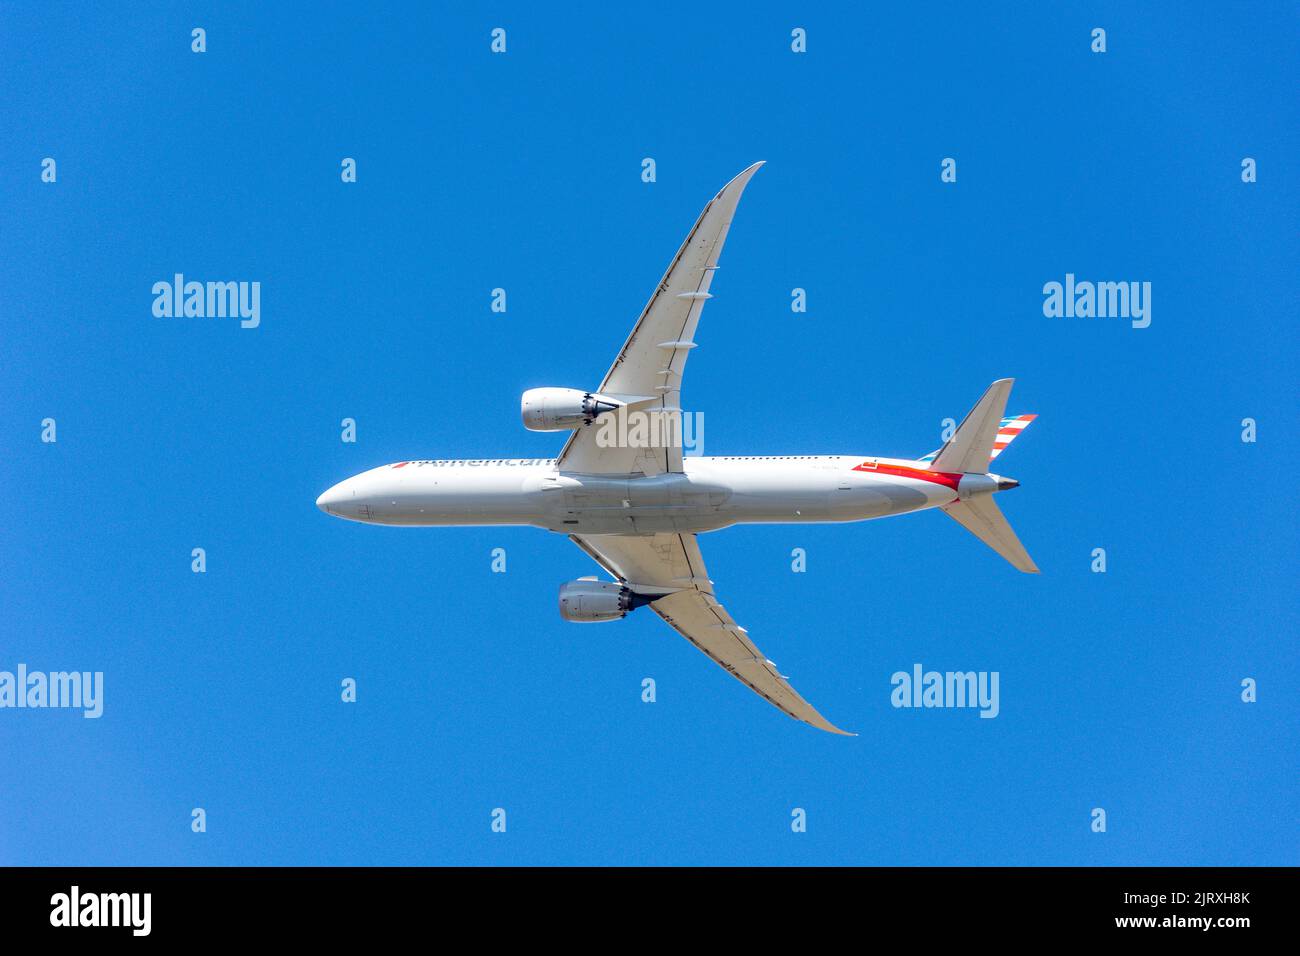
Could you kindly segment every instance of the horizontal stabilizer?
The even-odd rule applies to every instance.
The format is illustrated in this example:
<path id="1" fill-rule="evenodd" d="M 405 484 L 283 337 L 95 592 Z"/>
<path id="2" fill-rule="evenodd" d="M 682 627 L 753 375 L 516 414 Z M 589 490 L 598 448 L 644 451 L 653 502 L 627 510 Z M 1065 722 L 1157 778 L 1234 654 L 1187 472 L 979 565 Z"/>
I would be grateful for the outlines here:
<path id="1" fill-rule="evenodd" d="M 993 499 L 991 495 L 985 494 L 944 506 L 942 510 L 994 550 L 1019 570 L 1028 573 L 1040 573 L 1038 569 Z"/>

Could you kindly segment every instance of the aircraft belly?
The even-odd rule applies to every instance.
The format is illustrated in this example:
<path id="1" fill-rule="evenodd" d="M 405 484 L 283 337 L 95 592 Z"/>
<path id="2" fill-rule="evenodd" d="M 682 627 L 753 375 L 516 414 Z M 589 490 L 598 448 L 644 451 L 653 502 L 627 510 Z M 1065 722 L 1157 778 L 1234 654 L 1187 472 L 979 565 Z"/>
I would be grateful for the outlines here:
<path id="1" fill-rule="evenodd" d="M 699 532 L 725 526 L 729 521 L 719 518 L 719 509 L 729 496 L 726 488 L 692 479 L 680 474 L 666 474 L 648 478 L 621 478 L 563 475 L 557 476 L 552 490 L 544 493 L 550 530 L 566 533 L 645 535 L 666 532 Z"/>
<path id="2" fill-rule="evenodd" d="M 737 473 L 734 491 L 722 510 L 729 523 L 803 523 L 860 521 L 948 504 L 954 495 L 949 487 L 918 479 L 889 477 L 837 468 L 812 467 L 796 472 L 766 474 Z"/>

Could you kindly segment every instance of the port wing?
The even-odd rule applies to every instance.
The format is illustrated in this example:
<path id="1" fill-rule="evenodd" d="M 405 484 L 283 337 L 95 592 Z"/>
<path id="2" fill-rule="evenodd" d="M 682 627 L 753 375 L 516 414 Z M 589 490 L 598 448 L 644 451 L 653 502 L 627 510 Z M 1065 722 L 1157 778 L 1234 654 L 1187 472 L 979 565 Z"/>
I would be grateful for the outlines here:
<path id="1" fill-rule="evenodd" d="M 685 366 L 705 302 L 711 297 L 708 291 L 741 194 L 761 162 L 737 175 L 706 205 L 660 281 L 597 391 L 602 394 L 654 397 L 653 403 L 637 402 L 632 411 L 624 409 L 604 417 L 643 414 L 652 425 L 646 438 L 637 438 L 633 428 L 615 421 L 603 432 L 601 419 L 574 431 L 558 457 L 560 471 L 593 474 L 657 474 L 682 471 L 682 448 L 671 436 L 680 434 L 680 391 Z M 636 442 L 602 443 L 596 439 L 602 433 L 634 437 Z"/>

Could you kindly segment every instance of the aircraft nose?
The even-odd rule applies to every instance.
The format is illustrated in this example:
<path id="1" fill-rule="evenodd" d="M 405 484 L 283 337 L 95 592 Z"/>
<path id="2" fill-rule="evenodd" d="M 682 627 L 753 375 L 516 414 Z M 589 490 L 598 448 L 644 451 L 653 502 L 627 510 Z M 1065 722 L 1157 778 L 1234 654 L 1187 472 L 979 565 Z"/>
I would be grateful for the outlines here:
<path id="1" fill-rule="evenodd" d="M 324 512 L 330 514 L 335 513 L 334 508 L 344 500 L 343 483 L 340 483 L 333 486 L 320 495 L 316 500 L 316 506 Z"/>

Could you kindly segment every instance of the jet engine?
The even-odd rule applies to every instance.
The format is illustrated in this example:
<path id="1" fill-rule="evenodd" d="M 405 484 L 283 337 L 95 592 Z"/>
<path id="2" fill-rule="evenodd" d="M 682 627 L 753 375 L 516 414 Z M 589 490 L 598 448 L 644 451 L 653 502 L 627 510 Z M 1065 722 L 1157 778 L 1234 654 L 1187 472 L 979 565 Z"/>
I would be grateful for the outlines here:
<path id="1" fill-rule="evenodd" d="M 561 585 L 559 593 L 559 607 L 561 616 L 570 622 L 588 623 L 603 622 L 621 619 L 631 610 L 650 602 L 655 597 L 633 593 L 627 586 L 617 582 L 601 581 L 595 578 L 585 578 Z"/>
<path id="2" fill-rule="evenodd" d="M 521 401 L 521 414 L 524 426 L 532 431 L 549 431 L 570 430 L 589 424 L 599 416 L 615 410 L 626 403 L 613 397 L 569 388 L 546 387 L 530 389 L 523 393 Z"/>

